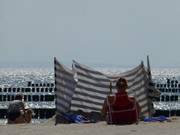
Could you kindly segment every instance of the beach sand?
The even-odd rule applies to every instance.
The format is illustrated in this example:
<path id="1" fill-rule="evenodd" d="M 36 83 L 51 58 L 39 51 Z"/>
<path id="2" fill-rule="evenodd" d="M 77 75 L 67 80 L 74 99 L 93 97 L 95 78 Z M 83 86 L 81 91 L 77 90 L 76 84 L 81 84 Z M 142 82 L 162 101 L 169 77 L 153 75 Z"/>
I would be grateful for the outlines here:
<path id="1" fill-rule="evenodd" d="M 140 122 L 137 126 L 136 124 L 130 125 L 122 125 L 124 126 L 116 125 L 108 125 L 104 122 L 101 122 L 89 124 L 61 124 L 54 126 L 54 122 L 50 121 L 45 123 L 39 124 L 26 124 L 6 125 L 1 125 L 0 128 L 0 135 L 179 135 L 180 133 L 180 118 L 175 118 L 170 122 L 152 122 L 148 123 Z"/>

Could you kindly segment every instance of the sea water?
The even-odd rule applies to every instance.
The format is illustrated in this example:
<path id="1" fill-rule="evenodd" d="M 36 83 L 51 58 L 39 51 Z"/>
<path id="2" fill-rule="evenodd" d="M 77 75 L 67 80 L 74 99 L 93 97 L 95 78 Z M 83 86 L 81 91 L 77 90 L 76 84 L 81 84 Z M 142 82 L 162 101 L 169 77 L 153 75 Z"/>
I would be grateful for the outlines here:
<path id="1" fill-rule="evenodd" d="M 0 68 L 0 87 L 27 87 L 27 82 L 30 81 L 33 83 L 54 83 L 54 70 L 51 68 Z M 167 78 L 171 78 L 175 77 L 178 80 L 180 80 L 180 68 L 156 68 L 152 69 L 152 75 L 153 81 L 157 82 L 161 82 L 166 81 Z M 112 68 L 100 68 L 96 67 L 95 69 L 104 73 L 109 74 L 117 74 L 128 70 L 131 68 L 122 68 L 116 67 Z"/>
<path id="2" fill-rule="evenodd" d="M 27 87 L 27 82 L 30 81 L 33 83 L 53 83 L 54 81 L 54 74 L 53 69 L 49 68 L 16 68 L 0 68 L 0 87 Z"/>

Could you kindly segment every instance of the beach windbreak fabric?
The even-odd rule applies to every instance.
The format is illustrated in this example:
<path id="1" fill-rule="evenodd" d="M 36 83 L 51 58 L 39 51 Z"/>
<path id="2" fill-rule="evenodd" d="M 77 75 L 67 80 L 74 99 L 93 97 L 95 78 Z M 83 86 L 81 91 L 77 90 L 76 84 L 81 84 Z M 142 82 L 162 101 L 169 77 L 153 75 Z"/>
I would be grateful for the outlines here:
<path id="1" fill-rule="evenodd" d="M 116 87 L 115 87 L 117 80 L 121 77 L 125 78 L 128 83 L 128 87 L 127 91 L 129 96 L 135 97 L 139 104 L 141 108 L 141 116 L 150 116 L 151 110 L 153 109 L 151 100 L 149 97 L 149 78 L 148 74 L 145 69 L 143 62 L 136 67 L 132 69 L 122 73 L 116 74 L 106 74 L 74 61 L 73 62 L 72 70 L 66 67 L 55 59 L 54 60 L 55 82 L 55 87 L 56 105 L 57 113 L 65 113 L 69 111 L 76 111 L 81 110 L 85 112 L 101 112 L 104 102 L 104 101 L 108 94 L 112 94 L 116 93 Z M 112 85 L 110 92 L 110 81 Z"/>
<path id="2" fill-rule="evenodd" d="M 128 87 L 127 91 L 129 96 L 134 96 L 138 102 L 141 108 L 141 115 L 144 116 L 149 116 L 149 106 L 150 106 L 149 102 L 147 84 L 148 86 L 148 75 L 146 71 L 145 70 L 143 63 L 133 69 L 123 73 L 112 75 L 107 75 L 100 72 L 92 69 L 75 61 L 73 61 L 73 70 L 74 70 L 76 74 L 77 84 L 75 90 L 75 92 L 72 99 L 71 106 L 71 110 L 81 110 L 86 112 L 90 112 L 94 111 L 97 112 L 101 112 L 102 107 L 105 99 L 106 97 L 110 92 L 110 82 L 112 82 L 112 93 L 115 93 L 116 91 L 115 85 L 117 80 L 121 77 L 125 78 L 126 79 L 128 83 Z"/>
<path id="3" fill-rule="evenodd" d="M 54 64 L 55 80 L 55 87 L 56 103 L 56 107 L 57 113 L 65 113 L 71 110 L 70 109 L 70 108 L 72 97 L 73 96 L 76 84 L 75 80 L 74 79 L 74 75 L 73 71 L 58 62 L 56 58 L 54 58 Z"/>
<path id="4" fill-rule="evenodd" d="M 77 84 L 73 98 L 71 104 L 71 110 L 81 110 L 85 112 L 93 112 L 91 111 L 99 112 L 101 111 L 104 101 L 109 92 L 109 88 L 110 80 L 102 73 L 98 71 L 96 71 L 88 67 L 73 61 L 73 70 L 74 70 L 76 74 Z"/>

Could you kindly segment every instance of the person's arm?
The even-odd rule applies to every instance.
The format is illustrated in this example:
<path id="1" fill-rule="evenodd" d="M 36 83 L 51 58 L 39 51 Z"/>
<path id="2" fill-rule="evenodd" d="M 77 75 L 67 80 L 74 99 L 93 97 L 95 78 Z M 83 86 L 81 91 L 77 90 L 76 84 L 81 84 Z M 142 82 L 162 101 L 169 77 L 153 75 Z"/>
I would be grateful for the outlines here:
<path id="1" fill-rule="evenodd" d="M 30 123 L 32 119 L 33 112 L 31 108 L 26 104 L 24 104 L 25 106 L 25 110 L 24 108 L 25 112 L 24 116 L 26 123 Z"/>
<path id="2" fill-rule="evenodd" d="M 25 109 L 25 115 L 24 113 L 25 119 L 25 121 L 28 123 L 30 123 L 32 119 L 32 110 L 30 109 Z"/>
<path id="3" fill-rule="evenodd" d="M 107 100 L 105 99 L 102 110 L 101 109 L 101 114 L 102 118 L 105 118 L 106 117 L 107 107 Z"/>
<path id="4" fill-rule="evenodd" d="M 108 95 L 104 102 L 103 107 L 101 111 L 101 114 L 103 118 L 105 118 L 108 110 L 108 102 L 109 104 L 109 105 L 113 105 L 115 101 L 115 97 L 116 98 L 114 95 L 110 95 L 109 97 Z M 107 102 L 107 100 L 108 100 L 108 101 Z"/>

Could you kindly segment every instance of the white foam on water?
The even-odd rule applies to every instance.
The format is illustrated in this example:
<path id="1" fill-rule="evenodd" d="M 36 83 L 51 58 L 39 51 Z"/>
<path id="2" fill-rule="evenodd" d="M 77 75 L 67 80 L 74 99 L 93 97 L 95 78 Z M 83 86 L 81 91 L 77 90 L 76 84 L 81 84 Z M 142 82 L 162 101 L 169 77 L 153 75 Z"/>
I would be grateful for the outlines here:
<path id="1" fill-rule="evenodd" d="M 0 87 L 27 87 L 27 83 L 28 81 L 32 81 L 34 83 L 49 83 L 54 82 L 54 75 L 53 70 L 48 68 L 43 69 L 29 68 L 20 69 L 12 68 L 1 68 L 0 71 Z"/>
<path id="2" fill-rule="evenodd" d="M 23 69 L 17 68 L 0 68 L 0 87 L 26 87 L 28 81 L 32 81 L 34 83 L 53 83 L 54 81 L 54 73 L 53 69 L 49 68 L 39 69 L 41 68 L 21 68 Z M 170 78 L 174 77 L 178 80 L 180 80 L 180 68 L 153 68 L 151 72 L 152 72 L 152 76 L 154 81 L 160 82 L 166 80 L 166 78 Z M 110 75 L 117 74 L 122 73 L 122 72 L 130 70 L 131 68 L 112 67 L 108 68 L 109 67 L 97 68 L 99 67 L 95 68 L 95 69 L 106 74 L 112 74 Z"/>

